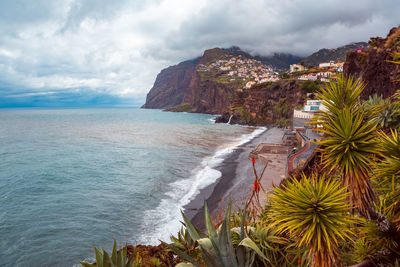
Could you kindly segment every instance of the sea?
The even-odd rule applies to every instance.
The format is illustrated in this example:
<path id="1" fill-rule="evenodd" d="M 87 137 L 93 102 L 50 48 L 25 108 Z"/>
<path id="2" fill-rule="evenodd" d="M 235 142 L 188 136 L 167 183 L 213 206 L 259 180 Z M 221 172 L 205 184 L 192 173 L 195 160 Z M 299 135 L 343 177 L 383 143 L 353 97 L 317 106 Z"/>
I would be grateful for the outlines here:
<path id="1" fill-rule="evenodd" d="M 217 181 L 221 174 L 216 168 L 235 148 L 260 134 L 265 129 L 214 123 L 215 115 L 165 112 L 158 110 L 127 108 L 48 109 L 38 108 L 24 109 L 0 109 L 0 266 L 80 266 L 79 260 L 92 261 L 94 256 L 93 246 L 111 251 L 114 238 L 119 243 L 132 243 L 157 244 L 159 239 L 168 241 L 171 233 L 176 233 L 181 226 L 180 210 L 198 194 L 200 189 Z"/>

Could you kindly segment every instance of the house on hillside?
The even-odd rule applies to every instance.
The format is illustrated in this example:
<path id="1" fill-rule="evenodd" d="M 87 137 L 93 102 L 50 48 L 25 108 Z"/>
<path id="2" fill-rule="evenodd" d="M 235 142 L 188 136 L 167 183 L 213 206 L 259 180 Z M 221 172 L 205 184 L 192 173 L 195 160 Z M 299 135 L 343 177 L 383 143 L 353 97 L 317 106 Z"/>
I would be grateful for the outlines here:
<path id="1" fill-rule="evenodd" d="M 249 82 L 247 82 L 245 86 L 245 88 L 249 89 L 249 87 L 250 89 L 252 85 L 256 83 L 252 81 Z"/>
<path id="2" fill-rule="evenodd" d="M 291 64 L 290 67 L 290 73 L 300 71 L 302 71 L 306 70 L 305 66 L 304 66 L 300 64 Z"/>
<path id="3" fill-rule="evenodd" d="M 331 62 L 327 62 L 321 63 L 319 64 L 319 68 L 330 68 L 334 66 L 335 65 L 334 61 L 329 61 Z"/>

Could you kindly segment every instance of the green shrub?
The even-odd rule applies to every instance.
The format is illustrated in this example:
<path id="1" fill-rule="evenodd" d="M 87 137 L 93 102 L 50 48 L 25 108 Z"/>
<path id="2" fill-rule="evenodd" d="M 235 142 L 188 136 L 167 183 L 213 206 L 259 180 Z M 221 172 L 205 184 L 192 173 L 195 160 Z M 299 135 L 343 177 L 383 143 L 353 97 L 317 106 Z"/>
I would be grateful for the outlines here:
<path id="1" fill-rule="evenodd" d="M 302 89 L 304 93 L 313 93 L 318 91 L 320 87 L 320 84 L 317 82 L 312 81 L 308 80 L 304 82 L 303 82 L 301 86 L 301 90 Z"/>

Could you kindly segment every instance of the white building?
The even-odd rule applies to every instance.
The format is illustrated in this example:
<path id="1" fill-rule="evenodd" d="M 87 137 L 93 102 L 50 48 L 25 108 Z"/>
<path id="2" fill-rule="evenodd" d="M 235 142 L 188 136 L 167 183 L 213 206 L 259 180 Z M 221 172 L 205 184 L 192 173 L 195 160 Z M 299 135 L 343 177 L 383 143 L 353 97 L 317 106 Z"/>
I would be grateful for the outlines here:
<path id="1" fill-rule="evenodd" d="M 302 110 L 294 110 L 293 116 L 296 118 L 299 118 L 310 119 L 314 117 L 315 113 L 316 112 L 320 110 L 326 110 L 325 106 L 322 104 L 320 100 L 307 100 L 307 101 Z"/>
<path id="2" fill-rule="evenodd" d="M 309 74 L 308 76 L 308 80 L 315 81 L 318 79 L 317 75 L 315 75 Z"/>
<path id="3" fill-rule="evenodd" d="M 291 64 L 290 67 L 290 73 L 299 71 L 303 71 L 307 69 L 303 66 L 304 65 L 299 64 Z"/>
<path id="4" fill-rule="evenodd" d="M 327 62 L 321 63 L 319 64 L 319 68 L 329 68 L 334 66 L 335 65 L 334 61 L 329 61 L 331 62 Z"/>
<path id="5" fill-rule="evenodd" d="M 245 86 L 245 88 L 251 88 L 252 85 L 256 83 L 251 81 L 249 82 L 247 82 Z"/>
<path id="6" fill-rule="evenodd" d="M 303 108 L 303 111 L 308 112 L 315 112 L 320 110 L 321 108 L 321 104 L 320 100 L 307 100 L 307 101 Z"/>

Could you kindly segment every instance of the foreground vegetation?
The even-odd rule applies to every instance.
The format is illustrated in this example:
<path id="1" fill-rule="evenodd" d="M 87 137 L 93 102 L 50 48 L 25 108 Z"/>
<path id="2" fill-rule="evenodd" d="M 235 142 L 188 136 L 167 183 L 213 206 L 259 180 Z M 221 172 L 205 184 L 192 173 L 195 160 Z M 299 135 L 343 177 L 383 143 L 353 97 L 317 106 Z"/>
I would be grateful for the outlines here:
<path id="1" fill-rule="evenodd" d="M 205 204 L 205 216 L 207 233 L 202 233 L 183 215 L 183 226 L 177 236 L 171 236 L 171 243 L 164 245 L 166 253 L 175 253 L 175 264 L 180 267 L 201 266 L 333 266 L 399 266 L 400 256 L 400 93 L 396 94 L 389 99 L 385 99 L 375 96 L 363 102 L 360 97 L 365 86 L 359 81 L 344 77 L 338 77 L 338 81 L 327 84 L 319 91 L 318 96 L 326 108 L 315 117 L 312 125 L 323 134 L 319 142 L 319 161 L 314 163 L 318 167 L 308 175 L 301 173 L 287 179 L 266 196 L 268 200 L 264 207 L 259 206 L 258 196 L 263 193 L 256 171 L 252 197 L 245 209 L 232 212 L 229 207 L 222 222 L 213 223 Z M 143 254 L 136 252 L 127 253 L 126 246 L 117 252 L 115 244 L 111 257 L 104 251 L 95 250 L 97 266 L 171 266 L 171 262 L 166 262 L 159 258 L 143 261 Z M 83 262 L 82 266 L 94 266 Z"/>

